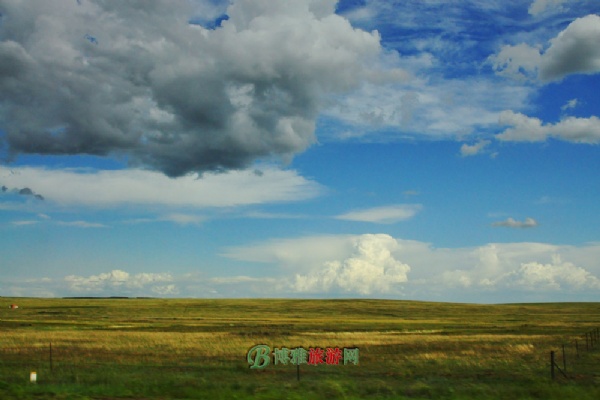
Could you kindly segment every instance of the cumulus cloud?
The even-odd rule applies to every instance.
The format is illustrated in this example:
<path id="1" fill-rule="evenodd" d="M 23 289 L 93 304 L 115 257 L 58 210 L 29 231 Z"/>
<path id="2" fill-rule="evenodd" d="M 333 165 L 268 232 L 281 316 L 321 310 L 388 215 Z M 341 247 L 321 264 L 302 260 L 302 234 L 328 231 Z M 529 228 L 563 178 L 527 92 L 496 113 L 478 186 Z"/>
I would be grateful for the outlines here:
<path id="1" fill-rule="evenodd" d="M 361 235 L 355 239 L 352 255 L 344 259 L 326 262 L 320 269 L 305 275 L 296 275 L 293 285 L 294 290 L 298 292 L 317 292 L 322 293 L 332 291 L 339 291 L 355 293 L 363 295 L 387 293 L 396 290 L 396 285 L 408 281 L 407 275 L 411 267 L 393 258 L 392 252 L 398 247 L 398 243 L 388 235 L 379 235 Z"/>
<path id="2" fill-rule="evenodd" d="M 569 116 L 554 124 L 544 124 L 540 119 L 533 117 L 529 117 L 523 114 L 507 110 L 501 113 L 499 119 L 499 124 L 512 126 L 496 136 L 497 140 L 508 141 L 514 141 L 541 142 L 551 138 L 577 143 L 595 144 L 600 143 L 600 119 L 595 116 L 587 118 L 582 118 Z"/>
<path id="3" fill-rule="evenodd" d="M 562 261 L 559 255 L 554 255 L 551 263 L 545 264 L 534 262 L 524 263 L 516 270 L 512 271 L 499 279 L 499 284 L 511 287 L 521 287 L 528 290 L 550 290 L 573 289 L 600 289 L 600 279 L 594 276 L 584 269 L 576 266 L 572 263 Z"/>
<path id="4" fill-rule="evenodd" d="M 460 152 L 462 157 L 473 156 L 479 154 L 492 142 L 488 140 L 481 140 L 471 145 L 465 143 L 461 145 Z"/>
<path id="5" fill-rule="evenodd" d="M 272 202 L 295 201 L 315 197 L 323 190 L 317 183 L 304 179 L 293 171 L 268 168 L 263 169 L 260 175 L 251 170 L 235 171 L 224 173 L 206 173 L 201 177 L 190 175 L 177 178 L 169 178 L 161 173 L 138 169 L 120 170 L 56 170 L 33 167 L 13 168 L 14 174 L 5 174 L 3 180 L 11 185 L 24 184 L 37 187 L 45 193 L 48 200 L 64 205 L 77 205 L 107 207 L 127 205 L 162 205 L 172 207 L 224 207 Z M 170 219 L 185 222 L 180 216 L 172 215 Z M 0 177 L 8 170 L 0 165 Z"/>
<path id="6" fill-rule="evenodd" d="M 524 43 L 516 45 L 504 45 L 498 54 L 493 55 L 489 59 L 494 69 L 498 75 L 504 76 L 523 81 L 523 80 L 534 79 L 537 77 L 538 70 L 542 57 L 540 53 L 540 49 L 535 47 L 530 46 Z"/>
<path id="7" fill-rule="evenodd" d="M 275 240 L 230 249 L 222 255 L 239 260 L 271 264 L 275 268 L 269 278 L 274 280 L 262 287 L 274 290 L 272 294 L 291 292 L 304 295 L 339 295 L 350 294 L 430 300 L 437 299 L 448 301 L 527 301 L 532 299 L 550 301 L 557 295 L 569 293 L 579 299 L 594 299 L 597 295 L 597 279 L 600 275 L 600 243 L 591 243 L 577 246 L 530 242 L 514 243 L 491 243 L 480 246 L 459 248 L 436 248 L 430 243 L 394 238 L 385 234 L 345 235 L 313 236 Z M 532 285 L 537 270 L 542 270 L 548 276 L 544 284 Z M 561 268 L 578 276 L 577 280 L 568 281 Z M 240 279 L 240 285 L 253 281 L 258 277 Z M 560 289 L 551 289 L 553 280 L 560 285 Z M 256 293 L 262 293 L 258 284 Z"/>
<path id="8" fill-rule="evenodd" d="M 397 205 L 393 205 L 378 207 L 362 210 L 353 211 L 336 217 L 337 219 L 366 222 L 389 224 L 409 219 L 415 216 L 423 207 L 419 204 L 399 204 Z"/>
<path id="9" fill-rule="evenodd" d="M 259 158 L 276 156 L 284 159 L 304 150 L 314 142 L 315 121 L 324 96 L 350 91 L 373 73 L 366 66 L 381 51 L 379 34 L 353 28 L 346 19 L 334 13 L 335 1 L 300 0 L 292 2 L 282 0 L 264 1 L 236 0 L 227 9 L 225 18 L 213 29 L 189 23 L 198 11 L 193 2 L 160 0 L 141 5 L 136 2 L 75 1 L 7 0 L 0 4 L 0 123 L 10 153 L 124 155 L 134 165 L 146 165 L 172 176 L 179 176 L 191 171 L 197 172 L 244 168 Z"/>
<path id="10" fill-rule="evenodd" d="M 530 228 L 538 226 L 538 224 L 536 220 L 532 218 L 528 217 L 523 221 L 518 221 L 512 218 L 509 218 L 503 221 L 496 222 L 492 223 L 492 226 L 500 227 L 519 228 Z"/>
<path id="11" fill-rule="evenodd" d="M 555 38 L 551 40 L 551 45 L 544 54 L 540 67 L 540 78 L 545 81 L 562 79 L 564 76 L 575 73 L 593 74 L 600 72 L 600 49 L 598 45 L 600 41 L 600 16 L 592 14 L 575 20 L 563 31 Z"/>
<path id="12" fill-rule="evenodd" d="M 499 53 L 488 58 L 497 73 L 519 79 L 532 79 L 536 77 L 542 81 L 551 81 L 560 80 L 571 74 L 594 74 L 600 72 L 600 49 L 597 44 L 600 40 L 600 16 L 592 14 L 575 20 L 554 38 L 550 42 L 549 46 L 544 52 L 539 48 L 523 43 L 516 45 L 504 45 Z"/>
<path id="13" fill-rule="evenodd" d="M 133 274 L 120 270 L 113 270 L 110 272 L 86 277 L 74 275 L 69 275 L 64 278 L 69 290 L 76 293 L 104 296 L 113 295 L 140 295 L 143 293 L 153 293 L 161 295 L 172 294 L 177 294 L 177 287 L 173 284 L 162 284 L 173 281 L 173 277 L 167 273 L 143 273 Z"/>
<path id="14" fill-rule="evenodd" d="M 222 255 L 238 260 L 270 264 L 264 268 L 254 269 L 243 275 L 228 274 L 225 268 L 213 276 L 201 271 L 179 275 L 167 273 L 131 273 L 119 270 L 88 276 L 71 275 L 65 278 L 20 279 L 10 274 L 0 282 L 0 290 L 12 296 L 101 296 L 122 295 L 126 296 L 247 297 L 259 296 L 338 297 L 364 296 L 424 300 L 494 302 L 579 300 L 596 302 L 600 285 L 600 243 L 590 243 L 579 245 L 558 245 L 532 242 L 510 243 L 492 243 L 473 247 L 437 248 L 430 243 L 394 238 L 386 234 L 364 235 L 327 235 L 280 239 L 229 249 Z"/>
<path id="15" fill-rule="evenodd" d="M 600 273 L 599 265 L 593 259 L 597 254 L 600 247 L 592 245 L 577 248 L 570 246 L 556 246 L 539 243 L 516 243 L 512 244 L 490 244 L 471 251 L 472 261 L 464 264 L 471 264 L 469 268 L 450 269 L 442 274 L 442 282 L 447 285 L 479 290 L 495 291 L 508 289 L 536 293 L 565 291 L 578 292 L 594 291 L 600 287 L 600 281 L 591 271 L 576 265 L 576 259 L 593 267 Z M 561 253 L 568 257 L 572 257 L 573 261 L 562 261 Z M 545 262 L 539 259 L 550 259 Z"/>

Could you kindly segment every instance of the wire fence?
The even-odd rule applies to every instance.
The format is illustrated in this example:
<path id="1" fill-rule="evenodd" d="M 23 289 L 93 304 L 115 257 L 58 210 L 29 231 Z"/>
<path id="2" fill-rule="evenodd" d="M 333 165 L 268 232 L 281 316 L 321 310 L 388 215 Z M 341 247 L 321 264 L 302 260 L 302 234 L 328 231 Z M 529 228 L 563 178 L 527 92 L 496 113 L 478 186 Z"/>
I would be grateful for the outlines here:
<path id="1" fill-rule="evenodd" d="M 328 375 L 347 374 L 354 376 L 377 376 L 388 370 L 383 375 L 394 378 L 416 376 L 435 369 L 436 365 L 440 367 L 436 372 L 443 376 L 455 376 L 461 378 L 511 377 L 522 374 L 524 370 L 547 377 L 546 367 L 541 367 L 543 362 L 547 363 L 547 342 L 535 347 L 526 344 L 516 345 L 510 350 L 499 342 L 486 343 L 480 350 L 469 350 L 468 345 L 457 340 L 454 344 L 428 343 L 413 343 L 406 353 L 402 353 L 402 344 L 393 343 L 360 347 L 360 364 L 356 367 L 275 366 L 269 367 L 267 373 L 289 375 L 297 380 L 306 374 L 317 374 L 324 370 Z M 26 346 L 0 346 L 0 368 L 5 376 L 17 376 L 21 379 L 32 371 L 37 372 L 36 378 L 51 376 L 58 380 L 91 379 L 99 370 L 112 372 L 113 376 L 119 373 L 132 374 L 155 373 L 159 375 L 173 372 L 195 374 L 209 366 L 213 369 L 230 369 L 250 371 L 245 354 L 233 355 L 221 355 L 217 358 L 194 354 L 181 354 L 175 358 L 171 356 L 165 357 L 169 350 L 157 348 L 143 351 L 142 346 L 116 352 L 78 344 L 57 344 L 50 342 Z M 589 354 L 600 346 L 600 329 L 596 328 L 574 338 L 550 351 L 550 372 L 552 380 L 571 379 L 586 372 L 588 376 L 597 376 L 598 368 L 589 362 Z M 482 367 L 475 365 L 480 355 L 478 351 L 484 351 L 486 356 L 495 359 Z M 521 370 L 514 370 L 508 363 L 522 363 Z"/>
<path id="2" fill-rule="evenodd" d="M 560 356 L 560 360 L 557 355 L 557 351 L 554 350 L 550 351 L 550 369 L 551 379 L 554 380 L 560 376 L 568 379 L 574 376 L 567 374 L 567 367 L 570 371 L 577 365 L 580 358 L 584 352 L 590 352 L 600 344 L 600 328 L 596 328 L 585 333 L 568 344 L 562 344 L 558 353 Z"/>

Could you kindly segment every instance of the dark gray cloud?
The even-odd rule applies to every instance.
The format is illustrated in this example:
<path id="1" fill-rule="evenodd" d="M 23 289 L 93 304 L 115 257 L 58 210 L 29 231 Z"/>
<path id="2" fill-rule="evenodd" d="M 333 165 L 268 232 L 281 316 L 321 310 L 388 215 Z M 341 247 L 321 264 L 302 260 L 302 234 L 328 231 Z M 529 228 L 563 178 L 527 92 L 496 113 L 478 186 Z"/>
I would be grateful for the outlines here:
<path id="1" fill-rule="evenodd" d="M 509 218 L 505 220 L 492 223 L 492 226 L 498 227 L 519 228 L 529 228 L 538 227 L 538 222 L 534 219 L 529 217 L 522 221 L 518 221 L 512 218 Z"/>
<path id="2" fill-rule="evenodd" d="M 31 196 L 39 200 L 44 200 L 43 196 L 34 192 L 33 190 L 28 187 L 23 187 L 25 188 L 17 189 L 17 188 L 10 190 L 10 192 L 15 193 L 22 196 Z M 3 193 L 9 192 L 9 188 L 4 185 L 0 187 Z"/>
<path id="3" fill-rule="evenodd" d="M 228 19 L 220 18 L 220 27 L 209 29 L 189 24 L 189 20 L 201 20 L 210 2 L 194 1 L 171 2 L 166 0 L 121 2 L 100 0 L 77 1 L 3 0 L 0 5 L 0 130 L 4 130 L 9 153 L 126 155 L 133 165 L 146 165 L 175 177 L 190 172 L 241 168 L 262 157 L 290 157 L 314 143 L 315 120 L 324 95 L 352 89 L 362 80 L 368 60 L 377 55 L 380 49 L 378 34 L 353 29 L 346 19 L 333 14 L 335 1 L 310 0 L 284 1 L 235 1 L 227 10 Z"/>
<path id="4" fill-rule="evenodd" d="M 540 78 L 543 80 L 553 80 L 560 79 L 569 74 L 577 73 L 592 74 L 600 72 L 600 22 L 600 16 L 592 14 L 581 18 L 577 19 L 555 38 L 551 41 L 551 45 L 543 56 L 540 68 Z"/>

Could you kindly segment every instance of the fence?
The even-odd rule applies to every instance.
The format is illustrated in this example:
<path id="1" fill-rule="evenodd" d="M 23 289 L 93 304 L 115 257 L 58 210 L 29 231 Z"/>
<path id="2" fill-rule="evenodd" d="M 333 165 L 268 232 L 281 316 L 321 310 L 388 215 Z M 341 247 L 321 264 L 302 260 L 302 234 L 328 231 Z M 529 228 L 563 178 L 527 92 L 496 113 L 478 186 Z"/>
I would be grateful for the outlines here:
<path id="1" fill-rule="evenodd" d="M 567 374 L 567 355 L 568 353 L 565 349 L 565 344 L 561 344 L 562 362 L 562 367 L 557 362 L 555 350 L 550 352 L 550 367 L 552 380 L 555 380 L 558 372 L 565 378 L 570 378 Z M 581 351 L 585 351 L 588 352 L 595 348 L 600 342 L 600 328 L 595 328 L 581 336 L 581 338 L 585 337 L 585 347 L 581 346 Z M 580 344 L 578 339 L 574 339 L 573 346 L 574 351 L 573 355 L 574 361 L 569 361 L 569 365 L 574 365 L 576 361 L 580 358 Z"/>
<path id="2" fill-rule="evenodd" d="M 0 378 L 9 382 L 11 376 L 25 377 L 32 371 L 36 371 L 38 382 L 54 375 L 56 383 L 77 379 L 97 379 L 97 370 L 116 375 L 129 373 L 133 375 L 156 371 L 156 375 L 163 375 L 173 371 L 200 374 L 210 368 L 228 368 L 236 372 L 249 369 L 245 354 L 223 354 L 210 356 L 204 353 L 183 352 L 174 358 L 168 351 L 156 346 L 146 346 L 152 343 L 141 342 L 132 347 L 124 346 L 121 350 L 115 351 L 96 346 L 87 346 L 85 339 L 78 342 L 38 343 L 34 346 L 5 346 L 0 339 Z M 502 345 L 485 343 L 476 350 L 459 344 L 461 339 L 454 340 L 452 335 L 437 334 L 435 341 L 424 337 L 416 341 L 398 343 L 392 342 L 376 345 L 365 345 L 361 352 L 361 366 L 356 368 L 333 368 L 329 369 L 303 368 L 303 376 L 325 373 L 330 376 L 345 374 L 362 378 L 373 376 L 378 379 L 382 376 L 407 379 L 437 374 L 447 377 L 482 379 L 482 377 L 517 377 L 521 374 L 511 366 L 501 367 L 498 361 L 499 357 L 506 358 L 522 355 L 522 363 L 528 366 L 527 370 L 535 370 L 536 376 L 547 377 L 547 350 L 538 351 L 532 347 L 519 350 L 511 356 Z M 580 370 L 589 376 L 597 376 L 597 365 L 590 364 L 590 357 L 583 357 L 600 347 L 600 329 L 596 328 L 570 340 L 550 353 L 550 371 L 552 379 L 572 379 Z M 267 374 L 288 373 L 299 381 L 299 366 L 268 369 Z M 551 346 L 555 339 L 549 339 L 542 347 Z M 401 370 L 396 369 L 399 364 L 407 366 Z M 518 362 L 516 357 L 511 362 Z"/>

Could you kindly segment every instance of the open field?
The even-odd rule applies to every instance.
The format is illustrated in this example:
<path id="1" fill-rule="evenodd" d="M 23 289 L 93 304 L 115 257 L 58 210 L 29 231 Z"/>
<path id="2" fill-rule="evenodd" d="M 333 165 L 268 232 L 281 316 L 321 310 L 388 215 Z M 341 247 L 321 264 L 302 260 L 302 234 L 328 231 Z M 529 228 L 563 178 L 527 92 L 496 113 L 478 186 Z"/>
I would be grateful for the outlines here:
<path id="1" fill-rule="evenodd" d="M 374 398 L 445 399 L 527 399 L 600 399 L 600 344 L 586 352 L 584 333 L 600 327 L 600 303 L 482 305 L 372 300 L 202 300 L 180 299 L 58 299 L 0 298 L 0 399 L 50 398 L 55 399 L 172 399 L 216 398 L 303 399 L 307 398 L 348 399 Z M 262 370 L 250 369 L 245 355 L 255 344 L 266 344 L 273 348 L 319 347 L 360 348 L 359 365 L 301 365 L 299 382 L 293 365 L 270 365 Z M 553 382 L 550 378 L 549 351 L 557 350 L 557 361 L 562 367 L 561 344 L 566 344 L 568 379 L 559 374 Z M 37 384 L 28 383 L 30 371 L 37 371 Z M 575 360 L 575 339 L 578 339 L 580 358 Z M 9 310 L 10 303 L 18 303 L 19 309 Z"/>

